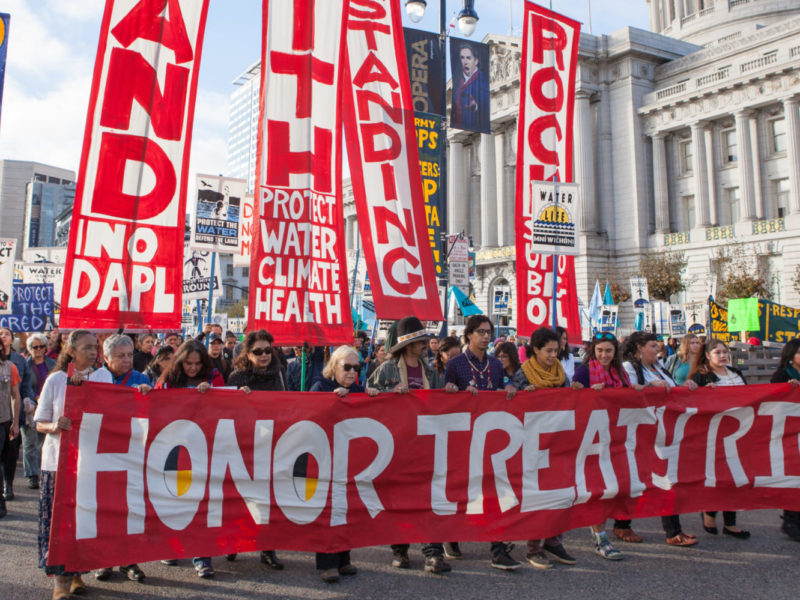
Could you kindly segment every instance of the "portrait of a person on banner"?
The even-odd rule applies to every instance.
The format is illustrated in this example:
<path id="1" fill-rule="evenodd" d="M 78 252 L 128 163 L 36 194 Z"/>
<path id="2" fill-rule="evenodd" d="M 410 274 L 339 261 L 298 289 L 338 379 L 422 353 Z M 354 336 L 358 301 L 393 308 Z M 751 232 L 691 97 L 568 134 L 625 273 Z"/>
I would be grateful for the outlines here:
<path id="1" fill-rule="evenodd" d="M 479 132 L 490 132 L 490 100 L 488 70 L 489 62 L 488 58 L 489 50 L 488 45 L 451 38 L 450 51 L 453 86 L 451 113 L 451 127 Z"/>

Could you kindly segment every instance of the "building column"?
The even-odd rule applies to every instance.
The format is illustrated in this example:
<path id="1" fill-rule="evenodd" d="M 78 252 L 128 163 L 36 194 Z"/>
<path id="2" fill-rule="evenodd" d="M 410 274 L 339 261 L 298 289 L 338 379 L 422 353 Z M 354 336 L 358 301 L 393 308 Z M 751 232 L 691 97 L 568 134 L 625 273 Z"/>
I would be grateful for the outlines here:
<path id="1" fill-rule="evenodd" d="M 751 145 L 751 152 L 753 176 L 753 193 L 755 212 L 755 217 L 760 220 L 765 218 L 765 211 L 764 200 L 762 192 L 761 169 L 761 158 L 759 146 L 758 125 L 758 113 L 752 113 L 749 118 L 749 130 Z"/>
<path id="2" fill-rule="evenodd" d="M 713 140 L 713 131 L 711 125 L 707 124 L 704 128 L 705 148 L 706 155 L 705 160 L 705 164 L 707 176 L 707 190 L 708 194 L 707 199 L 709 225 L 719 225 L 717 210 L 716 183 L 716 171 L 714 167 Z"/>
<path id="3" fill-rule="evenodd" d="M 653 173 L 655 214 L 656 232 L 661 234 L 669 232 L 669 204 L 668 183 L 666 159 L 665 136 L 663 133 L 657 133 L 652 136 L 653 150 Z"/>
<path id="4" fill-rule="evenodd" d="M 506 205 L 508 201 L 507 193 L 505 183 L 505 131 L 501 130 L 494 134 L 494 162 L 496 187 L 497 209 L 496 239 L 498 246 L 503 246 L 508 244 L 505 233 L 508 224 L 506 221 L 507 216 Z"/>
<path id="5" fill-rule="evenodd" d="M 798 97 L 794 96 L 783 99 L 785 117 L 787 128 L 787 160 L 789 177 L 790 193 L 790 210 L 792 214 L 800 213 L 800 117 L 798 114 L 798 107 L 799 101 Z"/>
<path id="6" fill-rule="evenodd" d="M 447 219 L 448 217 L 447 233 L 458 233 L 467 230 L 468 198 L 464 165 L 464 150 L 462 141 L 451 140 L 449 144 L 450 153 L 447 160 L 448 178 Z"/>
<path id="7" fill-rule="evenodd" d="M 494 138 L 492 134 L 481 134 L 480 151 L 480 215 L 481 247 L 497 247 L 497 199 L 495 171 L 495 155 Z"/>
<path id="8" fill-rule="evenodd" d="M 351 239 L 350 237 L 351 248 L 355 250 L 360 247 L 360 233 L 358 227 L 358 221 L 356 216 L 353 215 L 348 218 L 350 230 Z"/>
<path id="9" fill-rule="evenodd" d="M 352 242 L 352 224 L 351 220 L 349 216 L 344 216 L 345 232 L 345 239 L 346 249 L 349 250 L 354 249 Z"/>
<path id="10" fill-rule="evenodd" d="M 752 149 L 750 140 L 749 117 L 750 113 L 747 109 L 737 111 L 735 115 L 737 138 L 737 143 L 739 154 L 738 161 L 739 187 L 742 215 L 743 220 L 749 221 L 755 219 L 755 205 L 753 191 Z"/>
<path id="11" fill-rule="evenodd" d="M 691 129 L 693 150 L 693 167 L 695 190 L 695 203 L 696 225 L 700 227 L 705 227 L 709 225 L 708 195 L 707 193 L 708 187 L 706 161 L 705 136 L 704 129 L 705 126 L 703 122 L 696 122 L 691 125 Z"/>
<path id="12" fill-rule="evenodd" d="M 581 231 L 594 233 L 598 231 L 597 222 L 593 142 L 592 137 L 592 124 L 590 102 L 590 93 L 580 90 L 576 95 L 576 109 L 574 157 L 574 174 L 576 178 L 576 182 L 580 184 L 582 208 Z"/>

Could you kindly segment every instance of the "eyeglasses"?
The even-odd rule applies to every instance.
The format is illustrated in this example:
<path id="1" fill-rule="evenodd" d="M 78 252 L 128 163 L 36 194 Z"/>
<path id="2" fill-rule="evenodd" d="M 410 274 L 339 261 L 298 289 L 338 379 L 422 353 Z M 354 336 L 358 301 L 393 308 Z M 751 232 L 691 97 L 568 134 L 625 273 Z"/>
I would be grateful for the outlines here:
<path id="1" fill-rule="evenodd" d="M 266 347 L 268 348 L 255 348 L 250 351 L 253 355 L 257 356 L 261 356 L 263 354 L 267 354 L 271 353 L 271 347 Z"/>
<path id="2" fill-rule="evenodd" d="M 31 346 L 32 351 L 33 350 L 37 350 L 46 349 L 46 346 L 44 345 L 35 345 Z"/>
<path id="3" fill-rule="evenodd" d="M 612 341 L 616 339 L 614 335 L 614 334 L 606 332 L 599 332 L 601 333 L 596 333 L 594 337 L 596 341 L 597 340 L 605 340 Z"/>
<path id="4" fill-rule="evenodd" d="M 342 367 L 345 372 L 349 372 L 351 370 L 358 370 L 360 365 L 356 364 L 342 364 Z"/>
<path id="5" fill-rule="evenodd" d="M 480 335 L 491 335 L 491 329 L 475 329 L 474 332 Z"/>

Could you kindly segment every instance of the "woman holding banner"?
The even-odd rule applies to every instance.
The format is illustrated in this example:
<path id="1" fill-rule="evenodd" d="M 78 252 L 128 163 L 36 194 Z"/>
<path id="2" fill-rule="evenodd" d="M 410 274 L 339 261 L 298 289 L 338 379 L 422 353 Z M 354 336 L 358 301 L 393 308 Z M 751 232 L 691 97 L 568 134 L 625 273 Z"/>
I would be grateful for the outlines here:
<path id="1" fill-rule="evenodd" d="M 79 385 L 85 380 L 112 384 L 111 374 L 105 370 L 92 370 L 99 351 L 97 337 L 87 330 L 75 330 L 69 336 L 57 361 L 55 369 L 45 381 L 34 416 L 37 431 L 47 434 L 42 447 L 42 459 L 40 475 L 39 532 L 38 538 L 39 550 L 39 565 L 48 576 L 54 576 L 53 600 L 69 599 L 70 594 L 83 594 L 87 589 L 78 572 L 66 572 L 64 566 L 47 566 L 47 562 L 56 474 L 59 459 L 60 431 L 71 429 L 71 421 L 62 415 L 68 385 Z"/>
<path id="2" fill-rule="evenodd" d="M 643 331 L 635 331 L 627 338 L 623 354 L 624 361 L 623 366 L 629 380 L 634 384 L 645 387 L 661 387 L 670 388 L 678 385 L 668 372 L 658 362 L 659 343 L 656 334 Z M 662 516 L 662 524 L 666 537 L 666 543 L 670 545 L 686 547 L 697 544 L 696 536 L 682 532 L 679 515 Z M 615 536 L 622 541 L 640 543 L 643 539 L 634 533 L 630 526 L 631 520 L 616 520 L 613 532 Z M 698 387 L 696 383 L 690 379 L 685 382 L 684 386 L 692 390 Z"/>
<path id="3" fill-rule="evenodd" d="M 183 343 L 177 350 L 171 367 L 161 375 L 156 385 L 156 389 L 188 388 L 196 388 L 198 392 L 205 393 L 212 387 L 221 387 L 225 385 L 224 379 L 218 370 L 214 368 L 210 357 L 204 345 L 196 340 L 191 339 Z M 194 557 L 192 561 L 197 574 L 201 578 L 212 578 L 215 574 L 212 565 L 211 557 Z M 173 566 L 177 564 L 177 560 L 173 559 L 161 560 L 164 565 Z"/>
<path id="4" fill-rule="evenodd" d="M 786 343 L 782 351 L 779 364 L 770 381 L 772 383 L 789 383 L 794 386 L 800 386 L 800 338 L 794 338 Z M 784 510 L 782 515 L 783 523 L 781 529 L 788 537 L 795 541 L 800 541 L 800 511 L 788 510 Z"/>
<path id="5" fill-rule="evenodd" d="M 558 358 L 562 350 L 560 336 L 550 328 L 542 327 L 532 333 L 527 351 L 528 359 L 521 365 L 521 369 L 514 377 L 512 384 L 521 390 L 532 391 L 541 388 L 556 388 L 570 386 L 570 380 Z M 565 550 L 562 540 L 562 534 L 542 540 L 534 539 L 528 540 L 526 558 L 530 564 L 539 569 L 548 569 L 553 567 L 553 560 L 568 565 L 576 564 L 576 559 Z"/>
<path id="6" fill-rule="evenodd" d="M 175 350 L 172 346 L 166 345 L 162 345 L 157 350 L 153 358 L 143 373 L 149 378 L 153 385 L 158 381 L 163 372 L 169 369 L 174 359 Z"/>
<path id="7" fill-rule="evenodd" d="M 276 351 L 272 345 L 274 337 L 264 329 L 248 333 L 242 345 L 242 349 L 235 360 L 234 369 L 228 380 L 228 385 L 239 389 L 249 394 L 253 391 L 285 391 L 286 387 L 284 381 L 281 363 Z M 261 562 L 274 570 L 282 570 L 285 566 L 278 558 L 274 550 L 263 550 L 260 554 Z M 225 557 L 230 561 L 235 560 L 237 554 L 229 554 Z"/>
<path id="8" fill-rule="evenodd" d="M 360 356 L 352 346 L 343 346 L 338 347 L 332 354 L 322 373 L 311 386 L 310 392 L 334 392 L 339 398 L 343 398 L 350 393 L 364 393 L 365 389 L 357 381 L 360 370 Z M 350 576 L 355 574 L 359 571 L 350 561 L 350 550 L 333 553 L 316 553 L 316 566 L 323 581 L 327 583 L 333 583 L 338 581 L 340 575 Z M 366 393 L 371 396 L 377 395 L 378 390 L 367 386 Z"/>
<path id="9" fill-rule="evenodd" d="M 720 340 L 712 338 L 708 340 L 702 349 L 697 353 L 689 375 L 690 379 L 700 386 L 706 386 L 710 387 L 746 385 L 746 380 L 741 371 L 728 364 L 730 353 L 726 344 Z M 736 511 L 723 511 L 723 534 L 740 539 L 748 539 L 751 533 L 736 526 Z M 715 535 L 719 532 L 716 526 L 716 511 L 702 513 L 703 528 L 706 532 Z"/>
<path id="10" fill-rule="evenodd" d="M 676 383 L 680 384 L 684 383 L 689 376 L 689 372 L 694 361 L 702 344 L 696 335 L 690 333 L 683 337 L 677 351 L 666 360 L 665 367 L 672 376 Z"/>
<path id="11" fill-rule="evenodd" d="M 594 335 L 587 350 L 583 363 L 575 369 L 572 387 L 577 390 L 588 388 L 598 391 L 608 388 L 614 389 L 632 387 L 640 391 L 644 387 L 640 385 L 631 386 L 630 381 L 622 365 L 619 349 L 619 343 L 614 334 L 606 332 L 599 332 Z M 606 533 L 605 522 L 591 527 L 596 552 L 604 558 L 611 560 L 619 560 L 623 558 L 622 553 L 611 544 Z M 630 535 L 635 535 L 628 525 Z M 615 521 L 615 530 L 620 522 Z"/>

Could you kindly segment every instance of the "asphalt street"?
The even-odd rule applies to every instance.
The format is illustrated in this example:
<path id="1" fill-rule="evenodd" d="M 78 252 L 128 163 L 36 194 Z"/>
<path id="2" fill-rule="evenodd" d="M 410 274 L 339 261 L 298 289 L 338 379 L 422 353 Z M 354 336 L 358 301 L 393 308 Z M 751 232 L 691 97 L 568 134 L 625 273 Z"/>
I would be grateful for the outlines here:
<path id="1" fill-rule="evenodd" d="M 517 572 L 502 572 L 489 567 L 487 543 L 462 543 L 465 558 L 451 563 L 454 571 L 444 577 L 425 573 L 419 546 L 411 546 L 412 569 L 403 571 L 391 567 L 391 553 L 388 547 L 354 549 L 351 559 L 361 572 L 336 584 L 325 584 L 319 579 L 311 553 L 278 552 L 287 569 L 279 572 L 265 569 L 256 553 L 241 555 L 232 563 L 221 557 L 214 558 L 215 579 L 201 580 L 195 575 L 189 559 L 172 568 L 158 563 L 141 564 L 148 577 L 143 583 L 130 582 L 117 571 L 107 582 L 97 582 L 90 574 L 85 578 L 90 587 L 86 600 L 157 599 L 341 599 L 366 600 L 413 599 L 504 600 L 522 598 L 690 599 L 796 599 L 800 593 L 800 543 L 792 542 L 780 532 L 779 511 L 767 510 L 740 513 L 739 524 L 754 534 L 746 542 L 721 535 L 713 536 L 701 530 L 699 514 L 683 516 L 684 530 L 697 535 L 700 543 L 693 548 L 666 547 L 658 518 L 634 521 L 634 529 L 646 539 L 642 544 L 617 544 L 625 559 L 614 563 L 596 555 L 587 529 L 566 533 L 565 545 L 578 561 L 575 566 L 559 566 L 543 572 L 525 563 Z M 8 515 L 0 521 L 0 600 L 50 599 L 52 584 L 37 567 L 37 524 L 38 492 L 27 489 L 26 481 L 18 476 L 15 486 L 16 499 L 8 503 Z M 524 559 L 524 542 L 519 542 L 512 553 L 518 560 Z"/>

